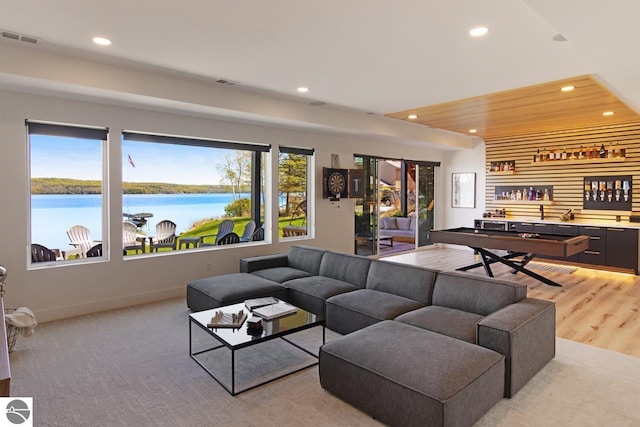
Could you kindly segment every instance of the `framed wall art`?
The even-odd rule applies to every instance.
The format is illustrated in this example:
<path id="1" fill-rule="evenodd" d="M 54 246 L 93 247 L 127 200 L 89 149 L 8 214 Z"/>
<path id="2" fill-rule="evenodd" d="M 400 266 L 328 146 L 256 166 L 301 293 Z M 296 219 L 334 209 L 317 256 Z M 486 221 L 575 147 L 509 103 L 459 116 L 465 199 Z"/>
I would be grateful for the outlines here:
<path id="1" fill-rule="evenodd" d="M 471 173 L 452 173 L 452 207 L 457 208 L 475 208 L 475 198 L 476 194 L 475 187 L 475 173 L 469 172 Z"/>

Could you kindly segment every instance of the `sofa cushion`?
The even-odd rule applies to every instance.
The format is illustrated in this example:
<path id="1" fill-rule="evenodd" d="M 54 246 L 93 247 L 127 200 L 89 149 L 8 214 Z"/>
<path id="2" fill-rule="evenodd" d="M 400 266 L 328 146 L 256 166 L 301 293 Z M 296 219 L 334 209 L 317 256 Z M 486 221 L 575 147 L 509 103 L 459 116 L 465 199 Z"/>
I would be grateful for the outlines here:
<path id="1" fill-rule="evenodd" d="M 502 398 L 504 385 L 504 357 L 499 353 L 449 337 L 395 321 L 384 321 L 323 344 L 320 350 L 319 371 L 321 386 L 333 394 L 365 412 L 384 424 L 399 426 L 471 426 Z"/>
<path id="2" fill-rule="evenodd" d="M 385 217 L 381 219 L 381 222 L 383 226 L 382 228 L 389 230 L 397 230 L 397 226 L 396 219 L 395 217 Z"/>
<path id="3" fill-rule="evenodd" d="M 479 315 L 449 308 L 438 306 L 428 306 L 401 315 L 395 318 L 395 320 L 455 338 L 474 344 L 477 344 L 477 323 L 484 317 Z"/>
<path id="4" fill-rule="evenodd" d="M 321 276 L 313 276 L 311 277 L 299 278 L 282 283 L 288 290 L 288 302 L 313 313 L 324 316 L 325 310 L 325 301 L 332 296 L 351 291 L 358 290 L 359 288 L 348 283 L 330 278 Z"/>
<path id="5" fill-rule="evenodd" d="M 298 278 L 314 276 L 310 273 L 297 269 L 289 267 L 275 267 L 261 270 L 253 271 L 252 274 L 270 280 L 281 283 Z"/>
<path id="6" fill-rule="evenodd" d="M 244 301 L 245 299 L 269 296 L 273 296 L 280 299 L 287 299 L 287 289 L 280 284 L 248 273 L 237 273 L 210 277 L 193 281 L 187 284 L 187 306 L 193 311 L 199 311 L 207 309 L 215 308 Z"/>
<path id="7" fill-rule="evenodd" d="M 438 273 L 435 281 L 432 304 L 464 311 L 486 316 L 506 306 L 521 300 L 526 297 L 527 285 L 484 276 L 466 273 L 448 271 Z"/>
<path id="8" fill-rule="evenodd" d="M 400 296 L 369 289 L 360 289 L 355 291 L 332 296 L 326 302 L 326 327 L 343 335 L 353 332 L 383 320 L 391 320 L 404 313 L 424 306 L 420 302 Z"/>
<path id="9" fill-rule="evenodd" d="M 371 259 L 365 257 L 327 251 L 321 259 L 319 275 L 345 282 L 356 286 L 360 288 L 365 288 L 367 277 L 371 262 Z"/>
<path id="10" fill-rule="evenodd" d="M 288 266 L 300 270 L 305 271 L 314 275 L 318 275 L 321 261 L 326 251 L 322 249 L 305 246 L 292 246 L 289 251 L 288 256 Z"/>
<path id="11" fill-rule="evenodd" d="M 397 217 L 396 220 L 397 228 L 400 230 L 410 230 L 411 224 L 411 218 L 403 217 Z"/>
<path id="12" fill-rule="evenodd" d="M 367 279 L 366 288 L 406 297 L 430 306 L 432 297 L 434 282 L 438 271 L 425 268 L 413 266 L 397 264 L 390 262 L 377 260 L 373 260 L 369 272 Z"/>

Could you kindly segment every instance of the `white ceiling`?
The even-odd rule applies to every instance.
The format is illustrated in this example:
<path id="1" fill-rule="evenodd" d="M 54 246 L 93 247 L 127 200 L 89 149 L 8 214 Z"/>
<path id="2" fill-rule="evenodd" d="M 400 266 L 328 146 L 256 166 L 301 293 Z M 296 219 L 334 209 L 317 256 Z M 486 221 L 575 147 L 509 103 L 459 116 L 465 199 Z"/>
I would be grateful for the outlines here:
<path id="1" fill-rule="evenodd" d="M 40 38 L 37 49 L 92 58 L 129 67 L 168 71 L 199 79 L 226 79 L 237 81 L 243 90 L 303 102 L 322 101 L 330 108 L 361 114 L 374 113 L 378 115 L 587 74 L 594 75 L 631 108 L 640 112 L 640 57 L 637 53 L 640 1 L 634 0 L 396 0 L 326 0 L 317 2 L 294 0 L 182 0 L 178 2 L 113 0 L 100 3 L 83 0 L 0 0 L 0 29 Z M 491 32 L 482 39 L 471 39 L 468 30 L 477 25 L 490 26 Z M 90 39 L 97 35 L 108 37 L 114 43 L 108 47 L 95 46 Z M 297 86 L 309 86 L 310 92 L 304 95 L 296 93 Z M 559 32 L 569 40 L 558 42 L 551 40 Z"/>

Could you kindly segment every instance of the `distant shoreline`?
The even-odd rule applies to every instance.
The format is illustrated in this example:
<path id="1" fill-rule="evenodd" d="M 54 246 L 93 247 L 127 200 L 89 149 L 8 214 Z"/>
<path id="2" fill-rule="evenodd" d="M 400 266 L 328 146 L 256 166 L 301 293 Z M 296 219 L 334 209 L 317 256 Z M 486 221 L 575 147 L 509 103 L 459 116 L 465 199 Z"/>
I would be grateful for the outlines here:
<path id="1" fill-rule="evenodd" d="M 123 194 L 200 194 L 233 193 L 232 186 L 219 184 L 217 185 L 196 185 L 165 183 L 153 183 L 123 182 Z M 102 194 L 102 182 L 95 180 L 81 180 L 66 178 L 31 178 L 31 194 L 36 195 L 58 194 L 61 195 L 84 194 Z M 250 192 L 250 187 L 238 189 L 235 193 L 246 193 Z"/>

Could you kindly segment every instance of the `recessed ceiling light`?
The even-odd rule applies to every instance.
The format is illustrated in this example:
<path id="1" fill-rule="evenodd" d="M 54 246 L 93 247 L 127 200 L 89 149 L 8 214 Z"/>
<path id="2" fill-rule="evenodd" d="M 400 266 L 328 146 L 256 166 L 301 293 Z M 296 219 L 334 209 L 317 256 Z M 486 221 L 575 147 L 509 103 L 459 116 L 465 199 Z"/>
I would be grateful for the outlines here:
<path id="1" fill-rule="evenodd" d="M 416 114 L 412 114 L 408 116 L 408 119 L 413 120 L 417 119 L 418 116 Z"/>
<path id="2" fill-rule="evenodd" d="M 482 27 L 477 27 L 470 30 L 469 33 L 470 35 L 474 37 L 478 37 L 486 35 L 489 31 L 489 29 L 488 27 L 480 26 Z"/>
<path id="3" fill-rule="evenodd" d="M 94 37 L 92 40 L 94 43 L 102 46 L 106 46 L 111 45 L 111 41 L 109 39 L 101 37 Z"/>
<path id="4" fill-rule="evenodd" d="M 477 133 L 477 129 L 471 129 L 470 128 L 469 133 Z"/>
<path id="5" fill-rule="evenodd" d="M 561 91 L 566 92 L 572 91 L 576 88 L 572 85 L 568 85 L 561 88 Z"/>
<path id="6" fill-rule="evenodd" d="M 602 115 L 605 116 L 610 116 L 614 115 L 614 112 L 612 111 L 605 111 L 607 112 L 603 112 Z"/>
<path id="7" fill-rule="evenodd" d="M 297 90 L 298 92 L 302 93 L 306 93 L 310 90 L 306 87 L 298 87 Z"/>

